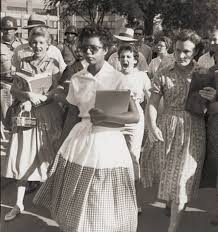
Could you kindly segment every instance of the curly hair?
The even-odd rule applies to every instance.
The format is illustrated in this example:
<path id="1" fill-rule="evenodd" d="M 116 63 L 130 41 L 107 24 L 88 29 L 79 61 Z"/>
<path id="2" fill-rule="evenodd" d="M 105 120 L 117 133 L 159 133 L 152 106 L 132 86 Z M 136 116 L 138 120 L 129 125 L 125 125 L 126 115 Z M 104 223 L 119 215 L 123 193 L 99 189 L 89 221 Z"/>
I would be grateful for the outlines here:
<path id="1" fill-rule="evenodd" d="M 105 27 L 98 25 L 94 24 L 90 24 L 92 25 L 85 26 L 81 31 L 79 35 L 79 39 L 80 43 L 82 43 L 84 39 L 95 37 L 98 37 L 102 44 L 104 48 L 109 48 L 111 46 L 112 42 L 112 35 L 109 29 Z"/>
<path id="2" fill-rule="evenodd" d="M 201 37 L 194 31 L 190 29 L 184 29 L 180 31 L 175 35 L 174 39 L 174 43 L 176 43 L 178 41 L 185 41 L 189 40 L 193 43 L 194 43 L 196 47 L 201 43 Z"/>
<path id="3" fill-rule="evenodd" d="M 136 46 L 132 44 L 124 44 L 126 45 L 121 45 L 118 50 L 118 56 L 120 59 L 120 55 L 122 51 L 131 51 L 129 52 L 133 53 L 134 58 L 137 62 L 136 61 L 135 68 L 138 64 L 139 60 L 139 52 Z"/>

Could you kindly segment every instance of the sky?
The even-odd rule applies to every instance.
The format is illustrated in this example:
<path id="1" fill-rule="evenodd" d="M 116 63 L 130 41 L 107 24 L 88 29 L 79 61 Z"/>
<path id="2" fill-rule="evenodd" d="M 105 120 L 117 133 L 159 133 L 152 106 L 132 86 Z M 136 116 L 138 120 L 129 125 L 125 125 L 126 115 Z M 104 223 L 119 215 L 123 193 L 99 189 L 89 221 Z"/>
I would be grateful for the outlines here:
<path id="1" fill-rule="evenodd" d="M 0 0 L 3 2 L 8 1 L 6 2 L 12 6 L 17 7 L 15 6 L 25 7 L 26 5 L 26 0 Z M 32 4 L 33 8 L 42 8 L 44 7 L 43 2 L 43 0 L 32 0 Z"/>

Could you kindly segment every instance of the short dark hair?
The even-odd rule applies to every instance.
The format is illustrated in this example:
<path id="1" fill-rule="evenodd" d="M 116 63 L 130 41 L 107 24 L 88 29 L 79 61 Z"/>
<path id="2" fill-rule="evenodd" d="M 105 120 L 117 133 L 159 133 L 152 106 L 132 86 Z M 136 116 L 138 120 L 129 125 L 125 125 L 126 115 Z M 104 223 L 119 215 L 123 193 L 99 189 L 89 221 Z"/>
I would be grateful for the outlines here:
<path id="1" fill-rule="evenodd" d="M 143 33 L 144 35 L 144 27 L 141 25 L 137 26 L 134 30 L 134 31 L 139 30 L 141 30 Z"/>
<path id="2" fill-rule="evenodd" d="M 111 46 L 112 42 L 112 35 L 109 29 L 105 27 L 95 24 L 90 24 L 92 25 L 85 26 L 81 31 L 80 35 L 79 36 L 79 40 L 81 44 L 85 38 L 87 38 L 98 37 L 101 42 L 102 43 L 104 48 L 109 48 Z"/>
<path id="3" fill-rule="evenodd" d="M 135 68 L 138 64 L 139 60 L 139 52 L 136 46 L 132 44 L 124 44 L 126 45 L 121 45 L 118 50 L 118 56 L 120 59 L 120 55 L 122 51 L 129 51 L 133 53 L 134 59 L 138 62 L 135 64 Z"/>
<path id="4" fill-rule="evenodd" d="M 156 38 L 155 39 L 154 43 L 157 44 L 159 43 L 157 42 L 161 42 L 160 41 L 165 43 L 166 45 L 167 50 L 169 50 L 170 49 L 172 45 L 172 41 L 169 37 L 165 36 L 161 35 L 163 36 L 160 36 Z"/>
<path id="5" fill-rule="evenodd" d="M 218 31 L 218 26 L 214 25 L 216 26 L 213 26 L 209 32 L 209 37 L 211 37 L 211 35 L 212 35 Z"/>

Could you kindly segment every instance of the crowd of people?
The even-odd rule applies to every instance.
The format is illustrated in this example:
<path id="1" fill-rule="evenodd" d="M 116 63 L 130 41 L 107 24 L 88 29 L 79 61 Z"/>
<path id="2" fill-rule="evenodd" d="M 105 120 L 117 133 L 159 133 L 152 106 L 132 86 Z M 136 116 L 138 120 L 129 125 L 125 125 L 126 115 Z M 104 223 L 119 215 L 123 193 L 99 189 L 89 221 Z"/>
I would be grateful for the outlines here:
<path id="1" fill-rule="evenodd" d="M 17 179 L 17 196 L 15 205 L 5 216 L 5 221 L 11 221 L 24 210 L 24 197 L 26 193 L 37 189 L 33 202 L 48 209 L 52 217 L 58 224 L 63 232 L 83 231 L 120 232 L 137 232 L 138 215 L 143 212 L 138 195 L 140 184 L 147 188 L 157 186 L 157 199 L 164 201 L 166 205 L 165 212 L 170 218 L 168 232 L 176 232 L 187 204 L 197 196 L 200 187 L 216 187 L 217 199 L 214 216 L 210 221 L 214 226 L 218 226 L 218 77 L 218 28 L 214 27 L 209 33 L 210 47 L 202 50 L 202 38 L 192 29 L 181 29 L 170 38 L 163 34 L 154 39 L 152 48 L 145 43 L 145 31 L 142 26 L 121 28 L 118 35 L 112 35 L 109 29 L 102 26 L 92 24 L 81 29 L 71 26 L 66 28 L 64 42 L 56 46 L 52 45 L 48 26 L 36 15 L 31 15 L 25 28 L 28 32 L 28 41 L 16 37 L 17 23 L 13 17 L 5 16 L 1 20 L 1 137 L 7 131 L 10 135 L 7 151 L 7 161 L 3 177 Z M 95 107 L 96 92 L 100 90 L 130 90 L 130 99 L 127 112 L 109 114 Z M 37 91 L 33 91 L 25 80 L 16 73 L 31 73 L 30 79 L 43 74 L 50 80 L 49 84 L 41 83 L 42 87 Z M 18 118 L 36 120 L 34 125 L 18 125 Z M 110 123 L 119 123 L 122 127 L 109 127 Z"/>

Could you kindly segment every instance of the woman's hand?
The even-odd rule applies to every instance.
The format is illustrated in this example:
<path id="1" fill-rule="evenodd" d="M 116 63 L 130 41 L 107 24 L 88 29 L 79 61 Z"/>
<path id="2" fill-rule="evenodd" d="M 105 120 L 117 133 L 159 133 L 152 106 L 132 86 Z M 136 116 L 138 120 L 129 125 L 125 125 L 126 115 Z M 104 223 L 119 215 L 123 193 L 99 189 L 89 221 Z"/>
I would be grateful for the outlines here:
<path id="1" fill-rule="evenodd" d="M 47 96 L 40 94 L 29 92 L 28 95 L 29 99 L 33 104 L 37 106 L 38 105 L 42 102 L 45 102 L 47 100 Z"/>
<path id="2" fill-rule="evenodd" d="M 162 133 L 162 131 L 156 126 L 152 127 L 150 127 L 149 130 L 148 135 L 151 142 L 155 142 L 160 141 L 164 142 L 164 141 Z"/>
<path id="3" fill-rule="evenodd" d="M 216 98 L 216 89 L 215 89 L 211 87 L 204 87 L 206 88 L 202 88 L 204 89 L 199 91 L 200 96 L 210 101 L 211 102 L 215 100 Z"/>
<path id="4" fill-rule="evenodd" d="M 32 108 L 32 104 L 31 101 L 24 101 L 26 102 L 22 102 L 20 105 L 21 110 L 23 111 L 30 112 Z"/>
<path id="5" fill-rule="evenodd" d="M 106 116 L 102 110 L 97 108 L 93 108 L 89 111 L 90 117 L 91 122 L 95 125 L 97 125 L 105 121 L 106 120 Z"/>

